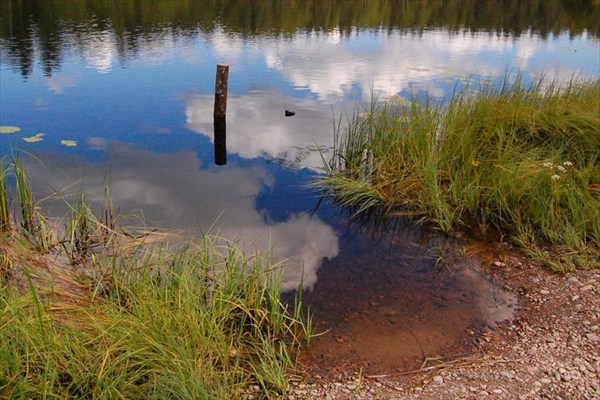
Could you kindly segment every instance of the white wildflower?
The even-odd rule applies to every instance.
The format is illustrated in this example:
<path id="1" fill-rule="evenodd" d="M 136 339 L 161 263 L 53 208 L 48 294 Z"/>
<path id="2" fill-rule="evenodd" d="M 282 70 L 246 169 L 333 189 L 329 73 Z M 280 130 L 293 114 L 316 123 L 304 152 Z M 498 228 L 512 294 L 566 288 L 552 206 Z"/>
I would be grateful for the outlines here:
<path id="1" fill-rule="evenodd" d="M 566 161 L 562 164 L 566 167 L 569 167 L 573 166 L 573 163 L 569 161 Z"/>
<path id="2" fill-rule="evenodd" d="M 566 168 L 562 166 L 557 166 L 557 168 L 560 172 L 564 173 L 566 172 Z"/>
<path id="3" fill-rule="evenodd" d="M 552 180 L 556 181 L 560 179 L 560 176 L 558 175 L 552 175 L 551 178 Z"/>
<path id="4" fill-rule="evenodd" d="M 549 162 L 544 162 L 542 165 L 547 168 L 553 168 L 553 163 Z"/>

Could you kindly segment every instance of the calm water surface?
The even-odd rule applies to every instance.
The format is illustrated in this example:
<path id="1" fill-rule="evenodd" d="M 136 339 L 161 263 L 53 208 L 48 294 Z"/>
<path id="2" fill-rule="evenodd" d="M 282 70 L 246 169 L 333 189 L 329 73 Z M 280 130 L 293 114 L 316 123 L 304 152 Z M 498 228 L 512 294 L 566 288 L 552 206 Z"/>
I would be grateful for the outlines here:
<path id="1" fill-rule="evenodd" d="M 513 300 L 494 281 L 477 272 L 477 261 L 459 258 L 444 273 L 432 274 L 438 256 L 455 248 L 445 240 L 408 225 L 378 241 L 349 228 L 347 218 L 332 206 L 324 204 L 313 214 L 319 194 L 305 188 L 330 154 L 333 138 L 333 120 L 376 97 L 381 100 L 427 95 L 441 99 L 457 86 L 486 84 L 511 71 L 521 70 L 529 78 L 546 77 L 566 81 L 574 75 L 598 78 L 600 69 L 598 31 L 599 7 L 587 2 L 510 2 L 500 11 L 494 2 L 413 2 L 384 0 L 369 2 L 283 2 L 89 1 L 54 2 L 6 1 L 2 3 L 0 78 L 0 125 L 20 126 L 20 133 L 0 135 L 0 156 L 26 152 L 25 163 L 38 198 L 54 197 L 41 204 L 48 214 L 61 215 L 67 210 L 63 202 L 83 190 L 91 201 L 101 201 L 105 186 L 110 186 L 113 202 L 128 223 L 176 229 L 196 235 L 214 229 L 250 248 L 273 247 L 276 258 L 288 260 L 284 288 L 295 289 L 301 280 L 311 291 L 317 315 L 327 324 L 339 327 L 339 336 L 355 342 L 354 358 L 361 362 L 359 330 L 373 337 L 374 331 L 365 331 L 361 315 L 383 321 L 381 358 L 389 358 L 389 349 L 407 342 L 394 318 L 403 320 L 433 343 L 460 336 L 465 329 L 506 319 Z M 228 165 L 214 166 L 212 115 L 215 67 L 219 63 L 230 64 L 227 124 Z M 373 304 L 386 303 L 375 313 L 365 313 Z M 285 118 L 284 109 L 294 110 L 296 116 Z M 26 141 L 41 132 L 42 141 Z"/>

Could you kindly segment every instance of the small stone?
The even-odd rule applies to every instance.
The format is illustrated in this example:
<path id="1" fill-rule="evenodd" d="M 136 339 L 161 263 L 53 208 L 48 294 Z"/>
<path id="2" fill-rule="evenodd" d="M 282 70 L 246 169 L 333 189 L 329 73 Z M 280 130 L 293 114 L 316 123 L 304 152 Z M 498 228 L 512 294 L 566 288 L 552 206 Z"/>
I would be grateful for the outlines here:
<path id="1" fill-rule="evenodd" d="M 561 375 L 557 370 L 554 374 L 554 376 L 555 380 L 560 381 L 561 379 Z"/>
<path id="2" fill-rule="evenodd" d="M 570 277 L 567 281 L 570 283 L 576 284 L 579 285 L 581 284 L 579 280 L 575 277 L 574 276 Z"/>
<path id="3" fill-rule="evenodd" d="M 500 374 L 501 375 L 506 378 L 509 379 L 513 379 L 515 376 L 515 374 L 511 372 L 507 371 L 501 371 Z"/>
<path id="4" fill-rule="evenodd" d="M 421 387 L 417 387 L 414 389 L 414 393 L 421 393 L 423 390 L 423 388 Z"/>
<path id="5" fill-rule="evenodd" d="M 433 382 L 437 384 L 442 384 L 443 382 L 443 378 L 439 375 L 438 375 L 433 378 Z"/>
<path id="6" fill-rule="evenodd" d="M 550 293 L 550 291 L 545 289 L 541 289 L 543 290 L 540 290 L 540 294 L 545 295 L 551 294 Z"/>
<path id="7" fill-rule="evenodd" d="M 551 382 L 552 381 L 548 378 L 541 378 L 539 381 L 543 384 L 550 384 Z"/>
<path id="8" fill-rule="evenodd" d="M 503 392 L 503 390 L 501 389 L 494 389 L 492 392 L 495 394 L 502 394 Z"/>
<path id="9" fill-rule="evenodd" d="M 356 384 L 352 383 L 348 384 L 346 386 L 348 389 L 353 391 L 356 390 L 357 386 Z"/>
<path id="10" fill-rule="evenodd" d="M 578 295 L 574 295 L 573 297 L 572 295 L 571 301 L 575 302 L 575 301 L 579 300 L 580 296 Z"/>
<path id="11" fill-rule="evenodd" d="M 586 291 L 593 289 L 593 285 L 588 285 L 590 284 L 586 285 L 580 288 L 581 292 Z"/>

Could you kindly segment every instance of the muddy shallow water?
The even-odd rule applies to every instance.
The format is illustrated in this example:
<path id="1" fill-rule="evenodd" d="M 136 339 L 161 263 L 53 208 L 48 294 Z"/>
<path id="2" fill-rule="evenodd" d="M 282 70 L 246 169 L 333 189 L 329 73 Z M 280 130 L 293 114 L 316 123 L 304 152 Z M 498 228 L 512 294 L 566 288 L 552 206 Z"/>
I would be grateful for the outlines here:
<path id="1" fill-rule="evenodd" d="M 306 356 L 308 360 L 331 372 L 348 367 L 370 374 L 386 374 L 418 368 L 426 358 L 457 356 L 471 351 L 473 342 L 482 330 L 511 317 L 516 307 L 516 298 L 504 290 L 501 283 L 482 272 L 479 260 L 474 257 L 460 256 L 461 245 L 431 234 L 427 237 L 417 238 L 419 230 L 413 226 L 377 239 L 356 239 L 341 249 L 340 256 L 325 263 L 319 270 L 317 283 L 311 291 L 304 294 L 304 301 L 310 304 L 314 313 L 316 332 L 328 332 L 316 338 Z"/>

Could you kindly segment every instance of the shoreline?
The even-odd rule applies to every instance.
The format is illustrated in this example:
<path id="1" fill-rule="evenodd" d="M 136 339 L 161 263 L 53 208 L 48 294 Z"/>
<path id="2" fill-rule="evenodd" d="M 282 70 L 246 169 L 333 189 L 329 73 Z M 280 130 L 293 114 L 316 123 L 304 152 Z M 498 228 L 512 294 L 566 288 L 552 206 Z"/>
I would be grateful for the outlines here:
<path id="1" fill-rule="evenodd" d="M 369 379 L 358 371 L 345 371 L 333 379 L 304 375 L 300 381 L 292 382 L 285 398 L 295 400 L 316 398 L 331 399 L 427 399 L 436 400 L 493 398 L 498 399 L 595 399 L 600 397 L 600 357 L 597 352 L 600 345 L 600 270 L 579 270 L 563 275 L 552 273 L 535 261 L 520 255 L 503 253 L 501 266 L 494 265 L 491 259 L 488 271 L 504 279 L 505 289 L 518 296 L 519 307 L 513 318 L 483 333 L 472 355 L 443 362 L 420 373 L 391 376 L 387 378 Z"/>

